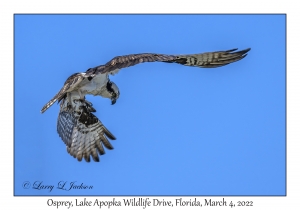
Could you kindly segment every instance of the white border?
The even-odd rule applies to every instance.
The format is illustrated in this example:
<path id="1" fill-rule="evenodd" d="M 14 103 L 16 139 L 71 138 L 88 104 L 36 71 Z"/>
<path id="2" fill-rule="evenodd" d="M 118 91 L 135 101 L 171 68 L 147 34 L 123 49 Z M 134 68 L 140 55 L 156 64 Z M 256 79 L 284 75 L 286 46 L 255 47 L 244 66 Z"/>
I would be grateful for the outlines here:
<path id="1" fill-rule="evenodd" d="M 90 0 L 82 1 L 75 0 L 71 1 L 54 0 L 50 1 L 45 1 L 29 0 L 25 1 L 17 0 L 3 0 L 0 2 L 1 28 L 1 51 L 1 94 L 2 98 L 1 109 L 3 116 L 1 120 L 1 145 L 2 149 L 1 168 L 1 197 L 0 206 L 6 209 L 30 207 L 32 209 L 39 209 L 47 207 L 47 200 L 51 198 L 55 200 L 75 200 L 76 197 L 14 197 L 13 192 L 13 80 L 13 14 L 18 13 L 152 13 L 194 13 L 198 14 L 209 13 L 268 13 L 287 13 L 287 46 L 288 52 L 287 91 L 287 152 L 288 163 L 287 168 L 287 196 L 283 197 L 225 197 L 225 200 L 230 200 L 234 201 L 243 200 L 253 200 L 255 205 L 250 209 L 297 209 L 299 196 L 299 146 L 300 114 L 298 107 L 300 107 L 299 98 L 299 74 L 300 70 L 298 65 L 299 49 L 299 14 L 297 3 L 290 2 L 253 0 L 248 2 L 239 0 L 231 1 L 216 0 L 210 1 L 178 1 L 170 0 L 166 1 L 158 0 L 154 0 L 145 2 L 129 0 L 109 1 Z M 101 199 L 101 200 L 110 199 L 109 197 L 86 197 L 90 200 Z M 150 197 L 151 199 L 155 198 L 169 200 L 173 200 L 178 197 Z M 173 209 L 188 209 L 186 208 L 173 207 Z M 208 197 L 198 197 L 199 201 Z M 210 197 L 217 200 L 223 197 Z M 146 209 L 157 209 L 154 206 Z M 6 91 L 9 86 L 11 91 Z M 112 209 L 124 209 L 122 208 L 109 208 Z M 120 200 L 124 197 L 116 197 Z M 190 197 L 184 197 L 187 201 Z M 143 209 L 141 207 L 134 209 Z"/>

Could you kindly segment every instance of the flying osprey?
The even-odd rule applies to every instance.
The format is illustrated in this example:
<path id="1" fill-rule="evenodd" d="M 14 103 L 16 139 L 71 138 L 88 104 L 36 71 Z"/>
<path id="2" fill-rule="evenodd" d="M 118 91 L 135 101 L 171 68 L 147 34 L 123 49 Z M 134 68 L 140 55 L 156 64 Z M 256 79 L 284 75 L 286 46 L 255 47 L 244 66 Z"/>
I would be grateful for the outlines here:
<path id="1" fill-rule="evenodd" d="M 75 73 L 68 78 L 59 92 L 42 108 L 41 113 L 43 113 L 52 105 L 57 101 L 60 102 L 60 110 L 57 123 L 57 132 L 67 146 L 67 151 L 74 157 L 81 161 L 83 157 L 89 163 L 91 155 L 94 161 L 99 162 L 99 158 L 98 154 L 102 155 L 105 153 L 103 145 L 108 149 L 114 149 L 106 137 L 112 140 L 116 139 L 114 135 L 110 132 L 92 112 L 96 112 L 91 103 L 85 100 L 85 95 L 89 94 L 96 95 L 111 99 L 112 104 L 115 104 L 117 99 L 119 98 L 120 92 L 116 84 L 110 81 L 109 75 L 114 75 L 122 68 L 128 67 L 145 62 L 156 62 L 177 63 L 182 65 L 207 68 L 220 67 L 243 59 L 247 54 L 250 48 L 239 51 L 235 49 L 224 51 L 220 51 L 186 55 L 169 55 L 150 53 L 134 54 L 116 57 L 104 65 L 100 65 L 89 69 L 83 73 Z"/>

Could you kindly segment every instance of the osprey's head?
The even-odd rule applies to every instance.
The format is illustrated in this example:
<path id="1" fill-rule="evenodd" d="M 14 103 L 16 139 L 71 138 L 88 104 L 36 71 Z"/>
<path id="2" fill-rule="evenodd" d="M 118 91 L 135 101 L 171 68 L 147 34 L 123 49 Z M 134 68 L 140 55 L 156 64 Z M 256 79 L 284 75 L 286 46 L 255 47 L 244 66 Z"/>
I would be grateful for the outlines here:
<path id="1" fill-rule="evenodd" d="M 115 83 L 114 83 L 110 81 L 108 81 L 106 87 L 106 89 L 108 93 L 108 97 L 111 99 L 112 105 L 115 104 L 117 99 L 119 98 L 120 92 L 118 88 Z"/>

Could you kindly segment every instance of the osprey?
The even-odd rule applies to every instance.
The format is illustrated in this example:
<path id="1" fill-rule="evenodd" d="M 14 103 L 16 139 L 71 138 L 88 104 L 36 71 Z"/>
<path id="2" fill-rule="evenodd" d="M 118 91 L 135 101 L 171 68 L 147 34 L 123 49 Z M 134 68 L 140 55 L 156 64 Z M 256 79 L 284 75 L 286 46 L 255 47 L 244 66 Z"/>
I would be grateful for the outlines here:
<path id="1" fill-rule="evenodd" d="M 235 51 L 238 49 L 233 49 L 225 51 L 221 51 L 184 55 L 170 55 L 150 53 L 133 54 L 129 55 L 115 57 L 104 65 L 100 65 L 89 69 L 85 72 L 81 73 L 75 73 L 68 78 L 59 92 L 42 108 L 41 113 L 43 113 L 52 105 L 57 101 L 61 104 L 57 124 L 57 132 L 67 146 L 68 153 L 80 161 L 84 158 L 89 163 L 91 155 L 94 161 L 99 162 L 100 160 L 98 154 L 102 155 L 105 153 L 103 145 L 108 149 L 114 149 L 107 138 L 115 141 L 116 138 L 101 122 L 92 112 L 96 112 L 91 103 L 85 99 L 85 95 L 90 94 L 95 96 L 99 95 L 105 98 L 109 98 L 114 105 L 121 94 L 116 84 L 110 81 L 109 75 L 114 75 L 121 69 L 145 62 L 156 62 L 175 63 L 187 66 L 210 68 L 220 67 L 243 59 L 251 48 L 239 51 Z"/>

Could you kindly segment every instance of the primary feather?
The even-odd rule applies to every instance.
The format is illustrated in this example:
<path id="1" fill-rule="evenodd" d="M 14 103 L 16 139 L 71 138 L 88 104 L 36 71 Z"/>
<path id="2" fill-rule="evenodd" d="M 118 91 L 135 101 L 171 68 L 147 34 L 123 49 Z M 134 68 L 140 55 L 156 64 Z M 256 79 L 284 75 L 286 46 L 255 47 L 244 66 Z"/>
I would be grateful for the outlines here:
<path id="1" fill-rule="evenodd" d="M 92 107 L 91 103 L 85 100 L 81 100 L 75 101 L 73 107 L 68 106 L 67 101 L 63 99 L 61 103 L 61 110 L 60 110 L 57 122 L 57 131 L 62 140 L 66 144 L 68 153 L 80 161 L 84 158 L 88 162 L 90 162 L 90 157 L 91 155 L 94 161 L 99 162 L 100 160 L 98 155 L 103 155 L 105 152 L 102 144 L 108 149 L 113 149 L 113 147 L 110 143 L 107 137 L 112 140 L 115 140 L 116 138 L 102 123 L 92 112 L 96 110 Z"/>

